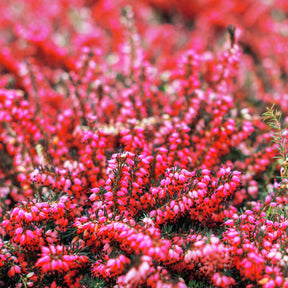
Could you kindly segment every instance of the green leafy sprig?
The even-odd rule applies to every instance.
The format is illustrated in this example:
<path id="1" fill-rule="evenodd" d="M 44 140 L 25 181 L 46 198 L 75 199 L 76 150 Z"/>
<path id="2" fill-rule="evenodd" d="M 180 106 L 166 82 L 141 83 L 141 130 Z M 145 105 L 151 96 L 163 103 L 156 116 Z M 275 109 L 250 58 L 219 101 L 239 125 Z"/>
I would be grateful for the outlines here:
<path id="1" fill-rule="evenodd" d="M 273 143 L 276 143 L 275 147 L 278 151 L 280 155 L 279 156 L 275 156 L 275 158 L 279 158 L 283 160 L 283 162 L 286 160 L 285 147 L 286 140 L 285 135 L 286 130 L 287 126 L 283 127 L 282 128 L 281 121 L 282 113 L 276 109 L 274 104 L 269 108 L 268 106 L 265 113 L 263 113 L 264 118 L 263 121 L 265 121 L 270 127 L 273 131 L 272 130 Z"/>

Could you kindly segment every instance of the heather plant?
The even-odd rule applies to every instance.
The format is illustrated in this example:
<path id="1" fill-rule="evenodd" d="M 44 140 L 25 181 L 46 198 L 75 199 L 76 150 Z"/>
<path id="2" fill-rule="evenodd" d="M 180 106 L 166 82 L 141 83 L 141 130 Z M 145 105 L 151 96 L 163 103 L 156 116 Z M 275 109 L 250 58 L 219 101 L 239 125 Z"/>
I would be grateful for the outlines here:
<path id="1" fill-rule="evenodd" d="M 271 104 L 276 103 L 286 116 L 286 63 L 284 59 L 286 43 L 287 5 L 281 0 L 273 6 L 263 1 L 233 0 L 227 5 L 219 1 L 170 1 L 175 8 L 172 14 L 167 1 L 129 1 L 43 0 L 23 1 L 0 1 L 3 17 L 0 21 L 0 235 L 0 287 L 266 287 L 288 287 L 287 158 L 285 119 Z M 272 131 L 268 130 L 261 116 L 262 112 Z"/>
<path id="2" fill-rule="evenodd" d="M 264 121 L 266 121 L 273 131 L 272 133 L 273 141 L 275 145 L 275 147 L 280 155 L 275 157 L 282 159 L 283 163 L 286 159 L 287 155 L 285 155 L 285 148 L 286 138 L 285 140 L 286 132 L 286 127 L 282 128 L 281 122 L 281 117 L 282 115 L 280 111 L 274 110 L 274 104 L 272 107 L 268 107 L 266 112 L 263 114 L 264 118 L 265 116 Z M 281 176 L 284 176 L 285 173 L 281 173 Z"/>

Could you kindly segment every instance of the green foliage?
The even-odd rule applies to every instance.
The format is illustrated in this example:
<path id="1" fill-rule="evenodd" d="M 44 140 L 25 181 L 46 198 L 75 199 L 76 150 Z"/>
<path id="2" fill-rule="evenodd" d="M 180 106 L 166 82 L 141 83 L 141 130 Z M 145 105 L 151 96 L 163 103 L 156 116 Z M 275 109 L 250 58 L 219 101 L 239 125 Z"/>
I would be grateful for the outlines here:
<path id="1" fill-rule="evenodd" d="M 286 206 L 282 209 L 278 207 L 275 208 L 271 207 L 270 206 L 266 212 L 266 217 L 268 220 L 275 221 L 279 221 L 282 215 L 283 216 L 284 216 L 285 221 L 288 217 L 287 213 L 288 207 Z"/>
<path id="2" fill-rule="evenodd" d="M 196 280 L 190 280 L 188 284 L 188 287 L 191 288 L 213 288 L 213 286 L 208 284 L 207 283 L 207 282 L 200 281 Z"/>
<path id="3" fill-rule="evenodd" d="M 275 147 L 278 151 L 281 157 L 277 156 L 274 158 L 281 158 L 284 162 L 286 158 L 285 151 L 285 145 L 286 141 L 285 136 L 286 128 L 288 127 L 282 127 L 281 122 L 282 113 L 276 109 L 274 109 L 274 105 L 273 105 L 269 108 L 268 106 L 265 113 L 263 113 L 264 119 L 263 119 L 270 127 L 273 131 L 272 133 L 273 141 L 276 144 Z"/>
<path id="4" fill-rule="evenodd" d="M 107 283 L 102 279 L 98 278 L 91 278 L 87 273 L 84 278 L 79 282 L 86 288 L 103 288 L 107 287 Z"/>

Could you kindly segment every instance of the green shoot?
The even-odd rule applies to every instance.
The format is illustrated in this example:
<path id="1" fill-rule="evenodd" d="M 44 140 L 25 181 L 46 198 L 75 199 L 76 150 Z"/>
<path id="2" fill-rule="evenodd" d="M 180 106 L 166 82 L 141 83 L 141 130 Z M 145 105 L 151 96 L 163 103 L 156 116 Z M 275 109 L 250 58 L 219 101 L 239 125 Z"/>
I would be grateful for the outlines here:
<path id="1" fill-rule="evenodd" d="M 275 143 L 275 147 L 278 151 L 280 155 L 281 156 L 277 156 L 274 158 L 279 158 L 283 160 L 283 163 L 286 159 L 285 148 L 286 139 L 285 138 L 286 127 L 282 128 L 281 121 L 281 119 L 282 113 L 276 109 L 274 109 L 274 105 L 270 106 L 272 107 L 267 107 L 267 112 L 263 113 L 264 119 L 263 119 L 270 127 L 273 131 L 272 130 L 273 143 Z"/>

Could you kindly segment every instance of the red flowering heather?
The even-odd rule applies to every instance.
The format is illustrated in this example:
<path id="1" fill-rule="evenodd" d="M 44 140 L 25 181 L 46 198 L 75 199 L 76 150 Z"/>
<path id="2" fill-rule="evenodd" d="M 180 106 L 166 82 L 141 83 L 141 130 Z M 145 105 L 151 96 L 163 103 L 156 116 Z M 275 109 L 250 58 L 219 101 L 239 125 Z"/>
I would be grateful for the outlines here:
<path id="1" fill-rule="evenodd" d="M 288 163 L 286 139 L 288 118 L 287 89 L 288 64 L 287 60 L 288 6 L 285 1 L 236 0 L 218 1 L 103 0 L 99 1 L 77 0 L 38 0 L 22 1 L 0 1 L 0 135 L 0 287 L 120 287 L 178 287 L 262 287 L 267 288 L 288 287 L 288 218 L 287 213 Z"/>

